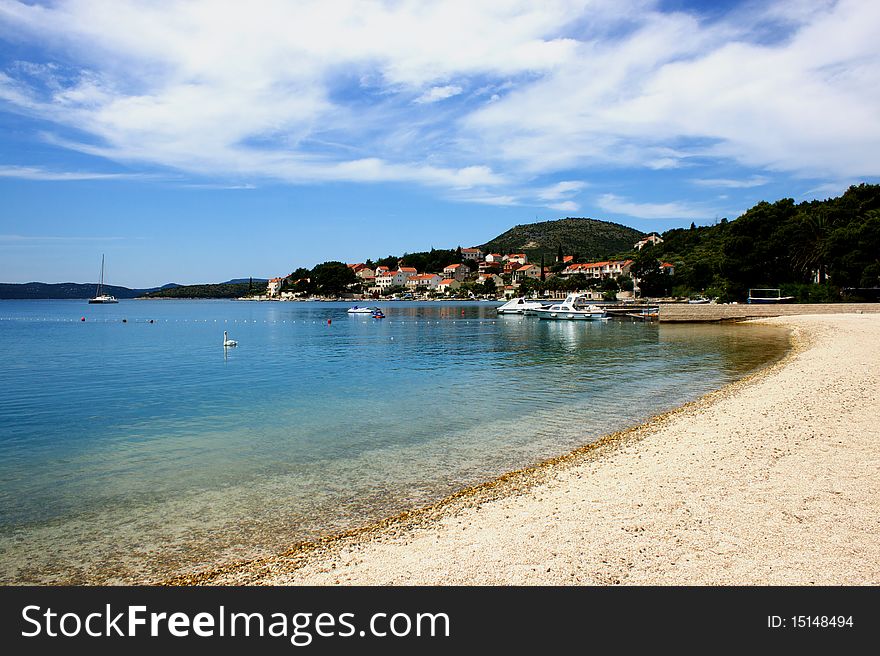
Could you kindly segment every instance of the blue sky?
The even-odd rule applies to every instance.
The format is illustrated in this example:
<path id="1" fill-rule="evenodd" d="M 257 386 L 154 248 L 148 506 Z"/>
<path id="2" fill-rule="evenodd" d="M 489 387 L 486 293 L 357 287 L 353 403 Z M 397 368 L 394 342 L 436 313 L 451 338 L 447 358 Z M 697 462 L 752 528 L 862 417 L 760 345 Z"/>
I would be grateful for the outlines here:
<path id="1" fill-rule="evenodd" d="M 94 281 L 105 252 L 110 283 L 134 287 L 280 275 L 330 259 L 354 261 L 411 251 L 479 244 L 517 224 L 577 215 L 615 221 L 647 231 L 734 218 L 760 200 L 827 198 L 861 181 L 878 182 L 880 167 L 880 3 L 866 1 L 706 2 L 675 0 L 368 2 L 361 0 L 244 3 L 236 1 L 151 2 L 68 0 L 47 3 L 0 0 L 0 282 Z"/>

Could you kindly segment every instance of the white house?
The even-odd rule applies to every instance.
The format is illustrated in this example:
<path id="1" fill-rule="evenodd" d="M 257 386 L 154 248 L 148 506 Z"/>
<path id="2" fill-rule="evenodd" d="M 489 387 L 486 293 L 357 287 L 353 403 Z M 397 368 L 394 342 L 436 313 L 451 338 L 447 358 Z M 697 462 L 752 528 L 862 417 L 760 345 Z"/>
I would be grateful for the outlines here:
<path id="1" fill-rule="evenodd" d="M 421 287 L 426 287 L 433 290 L 437 288 L 442 280 L 442 277 L 436 274 L 418 274 L 410 276 L 409 277 L 406 282 L 406 286 L 415 289 Z"/>
<path id="2" fill-rule="evenodd" d="M 383 291 L 393 286 L 405 286 L 408 278 L 407 274 L 400 271 L 388 271 L 380 275 L 376 275 L 375 284 L 379 291 Z"/>
<path id="3" fill-rule="evenodd" d="M 641 250 L 646 246 L 650 244 L 655 245 L 663 242 L 662 238 L 655 234 L 651 234 L 646 237 L 638 241 L 634 246 L 637 250 Z"/>
<path id="4" fill-rule="evenodd" d="M 489 263 L 497 263 L 500 265 L 502 261 L 502 255 L 495 253 L 490 253 L 485 256 L 485 261 Z"/>
<path id="5" fill-rule="evenodd" d="M 267 290 L 267 295 L 270 297 L 275 297 L 279 296 L 280 291 L 282 283 L 282 278 L 277 277 L 269 280 Z"/>
<path id="6" fill-rule="evenodd" d="M 511 254 L 503 256 L 502 260 L 508 262 L 515 262 L 524 265 L 528 263 L 528 259 L 526 254 L 522 253 L 518 253 L 516 254 Z"/>
<path id="7" fill-rule="evenodd" d="M 467 260 L 480 261 L 483 259 L 483 252 L 478 248 L 461 248 L 462 257 Z"/>

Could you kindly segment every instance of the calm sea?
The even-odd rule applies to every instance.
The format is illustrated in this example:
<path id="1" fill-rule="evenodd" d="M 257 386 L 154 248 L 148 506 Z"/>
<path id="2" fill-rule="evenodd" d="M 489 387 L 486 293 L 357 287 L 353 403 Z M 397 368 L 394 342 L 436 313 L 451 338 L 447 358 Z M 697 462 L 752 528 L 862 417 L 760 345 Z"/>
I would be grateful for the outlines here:
<path id="1" fill-rule="evenodd" d="M 384 303 L 386 320 L 345 314 L 350 304 L 211 301 L 125 301 L 109 306 L 90 306 L 84 301 L 0 301 L 0 334 L 4 360 L 0 372 L 0 583 L 107 583 L 147 581 L 225 561 L 271 554 L 299 541 L 350 528 L 438 499 L 457 489 L 559 454 L 713 390 L 784 353 L 788 338 L 779 330 L 752 326 L 658 325 L 618 321 L 561 323 L 494 314 L 496 304 Z M 223 330 L 240 346 L 223 349 Z"/>

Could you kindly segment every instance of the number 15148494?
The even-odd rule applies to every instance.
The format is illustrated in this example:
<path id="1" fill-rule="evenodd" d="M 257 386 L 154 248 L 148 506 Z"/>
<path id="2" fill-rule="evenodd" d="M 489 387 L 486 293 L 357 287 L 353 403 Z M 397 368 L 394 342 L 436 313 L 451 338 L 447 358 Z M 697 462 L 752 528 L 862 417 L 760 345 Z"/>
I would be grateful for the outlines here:
<path id="1" fill-rule="evenodd" d="M 853 628 L 853 616 L 838 615 L 834 616 L 820 615 L 796 615 L 785 617 L 770 614 L 767 618 L 767 624 L 768 628 Z"/>

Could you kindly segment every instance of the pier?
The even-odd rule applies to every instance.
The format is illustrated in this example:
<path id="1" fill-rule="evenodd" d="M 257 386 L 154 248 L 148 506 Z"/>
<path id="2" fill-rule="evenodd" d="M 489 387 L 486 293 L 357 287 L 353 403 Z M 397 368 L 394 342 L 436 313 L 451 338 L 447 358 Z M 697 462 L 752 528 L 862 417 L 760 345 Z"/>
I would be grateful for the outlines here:
<path id="1" fill-rule="evenodd" d="M 700 304 L 678 303 L 660 303 L 659 308 L 659 322 L 708 322 L 741 321 L 757 318 L 784 316 L 826 314 L 857 314 L 880 313 L 880 303 L 837 303 L 815 304 Z"/>

